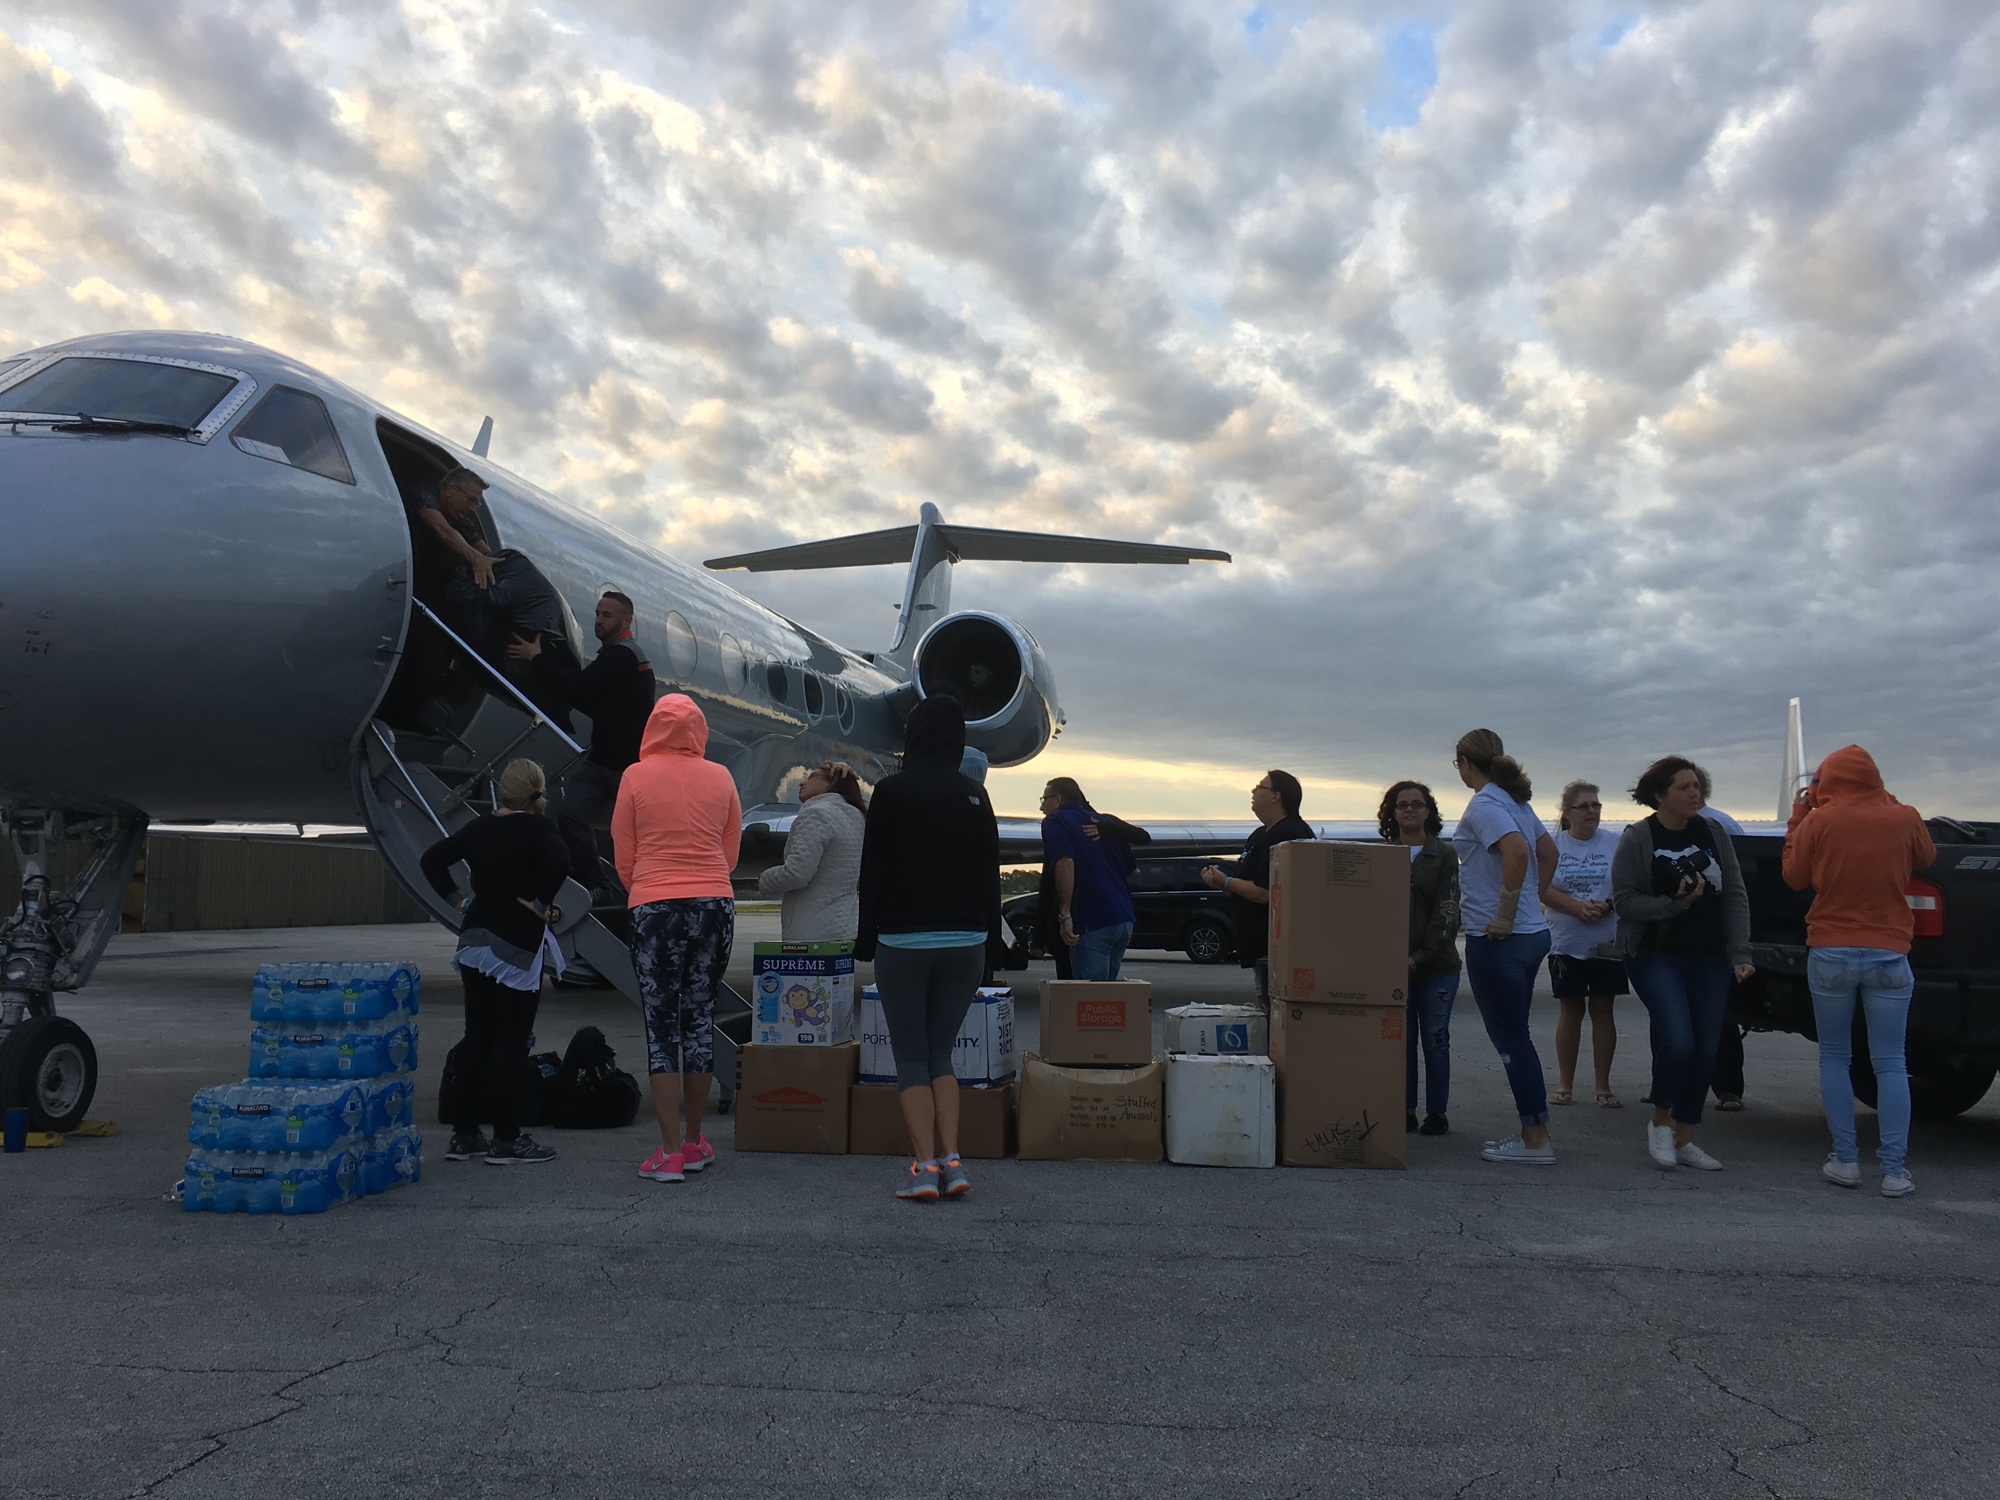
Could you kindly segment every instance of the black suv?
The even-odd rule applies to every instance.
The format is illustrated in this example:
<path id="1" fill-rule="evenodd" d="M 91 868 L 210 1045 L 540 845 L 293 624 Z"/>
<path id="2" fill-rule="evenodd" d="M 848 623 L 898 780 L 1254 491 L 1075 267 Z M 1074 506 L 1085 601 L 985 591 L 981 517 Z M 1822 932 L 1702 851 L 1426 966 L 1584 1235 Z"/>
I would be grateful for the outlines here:
<path id="1" fill-rule="evenodd" d="M 1195 963 L 1215 964 L 1230 961 L 1234 955 L 1233 931 L 1226 909 L 1226 897 L 1201 883 L 1199 871 L 1216 860 L 1211 856 L 1140 858 L 1130 881 L 1136 917 L 1131 949 L 1165 949 L 1182 951 Z M 1002 915 L 1011 936 L 1010 955 L 1014 969 L 1024 967 L 1029 960 L 1040 898 L 1031 892 L 1003 902 Z"/>

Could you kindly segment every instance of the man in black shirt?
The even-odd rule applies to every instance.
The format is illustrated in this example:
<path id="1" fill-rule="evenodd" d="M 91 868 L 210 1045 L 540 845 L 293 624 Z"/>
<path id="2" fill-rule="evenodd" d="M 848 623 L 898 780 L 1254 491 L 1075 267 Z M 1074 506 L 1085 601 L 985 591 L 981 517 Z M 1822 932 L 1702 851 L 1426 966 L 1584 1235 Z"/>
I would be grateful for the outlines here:
<path id="1" fill-rule="evenodd" d="M 1204 883 L 1227 894 L 1240 966 L 1252 969 L 1268 955 L 1271 846 L 1282 842 L 1316 838 L 1313 828 L 1299 817 L 1303 790 L 1297 778 L 1282 770 L 1270 770 L 1251 791 L 1251 807 L 1261 826 L 1251 835 L 1234 869 L 1226 872 L 1219 863 L 1202 869 Z"/>
<path id="2" fill-rule="evenodd" d="M 642 734 L 656 699 L 655 675 L 632 634 L 635 615 L 632 599 L 621 592 L 607 591 L 597 603 L 593 627 L 601 648 L 589 667 L 578 666 L 567 649 L 545 649 L 540 635 L 513 641 L 507 648 L 509 657 L 534 665 L 568 704 L 589 716 L 593 725 L 588 755 L 565 775 L 556 822 L 570 851 L 573 873 L 592 890 L 594 901 L 623 900 L 617 879 L 600 855 L 595 833 L 608 829 L 623 771 L 638 759 Z"/>

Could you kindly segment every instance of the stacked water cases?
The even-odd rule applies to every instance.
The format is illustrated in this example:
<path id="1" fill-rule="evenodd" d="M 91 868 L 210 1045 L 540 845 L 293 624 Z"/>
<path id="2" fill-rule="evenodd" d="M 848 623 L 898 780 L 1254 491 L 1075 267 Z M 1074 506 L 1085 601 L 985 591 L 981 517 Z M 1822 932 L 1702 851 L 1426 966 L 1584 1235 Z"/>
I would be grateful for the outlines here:
<path id="1" fill-rule="evenodd" d="M 249 1079 L 203 1090 L 192 1101 L 189 1139 L 193 1149 L 181 1188 L 182 1205 L 189 1211 L 312 1213 L 419 1179 L 422 1166 L 422 1139 L 413 1127 L 411 1075 L 417 1064 L 420 975 L 414 964 L 386 963 L 265 965 L 254 979 Z"/>

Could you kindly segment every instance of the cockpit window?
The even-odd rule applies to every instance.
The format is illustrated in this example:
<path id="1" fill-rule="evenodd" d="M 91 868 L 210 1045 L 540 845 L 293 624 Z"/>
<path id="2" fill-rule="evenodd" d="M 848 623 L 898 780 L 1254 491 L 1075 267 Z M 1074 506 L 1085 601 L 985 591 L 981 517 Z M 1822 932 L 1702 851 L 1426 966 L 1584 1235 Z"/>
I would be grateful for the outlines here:
<path id="1" fill-rule="evenodd" d="M 235 429 L 231 440 L 243 452 L 350 484 L 355 480 L 324 403 L 318 397 L 302 391 L 276 386 Z"/>
<path id="2" fill-rule="evenodd" d="M 0 392 L 0 410 L 66 417 L 76 416 L 195 429 L 238 383 L 236 376 L 155 361 L 84 356 L 64 357 Z"/>
<path id="3" fill-rule="evenodd" d="M 8 372 L 26 363 L 26 357 L 15 357 L 15 358 L 0 360 L 0 379 L 3 379 Z"/>

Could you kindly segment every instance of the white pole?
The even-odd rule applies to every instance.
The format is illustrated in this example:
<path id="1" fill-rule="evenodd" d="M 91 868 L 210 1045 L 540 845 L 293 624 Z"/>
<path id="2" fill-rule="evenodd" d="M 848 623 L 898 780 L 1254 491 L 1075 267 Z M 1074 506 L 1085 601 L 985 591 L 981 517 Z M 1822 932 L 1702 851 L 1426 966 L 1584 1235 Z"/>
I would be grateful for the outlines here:
<path id="1" fill-rule="evenodd" d="M 1781 822 L 1789 820 L 1797 793 L 1810 775 L 1805 756 L 1803 743 L 1800 698 L 1794 697 L 1789 700 L 1783 775 L 1777 816 Z"/>

